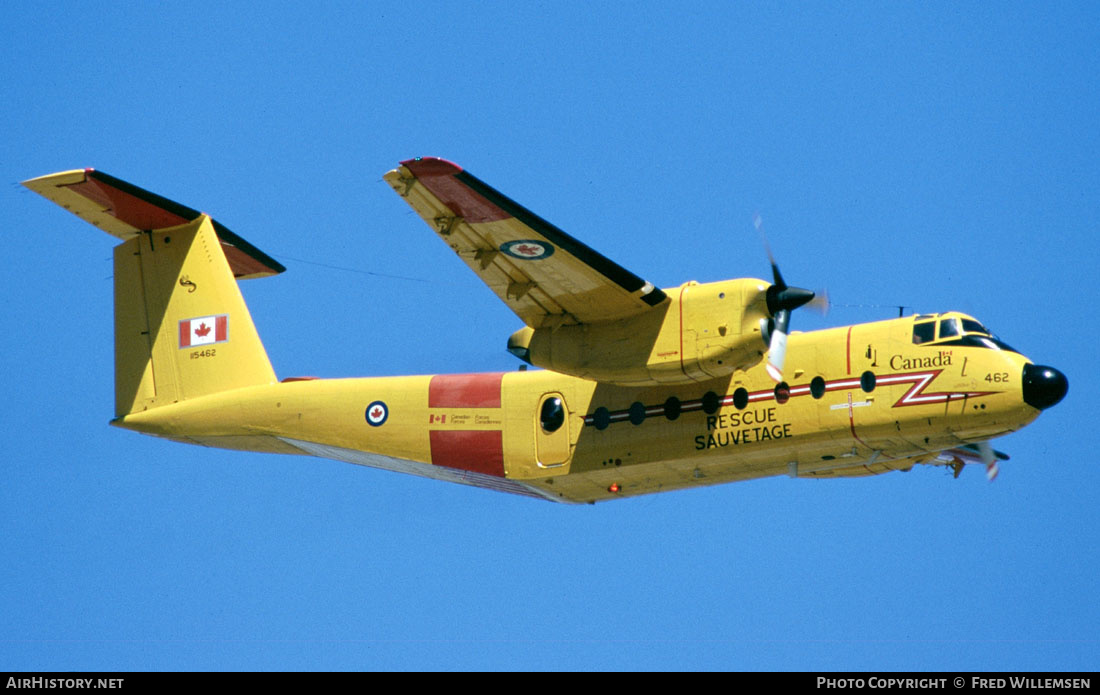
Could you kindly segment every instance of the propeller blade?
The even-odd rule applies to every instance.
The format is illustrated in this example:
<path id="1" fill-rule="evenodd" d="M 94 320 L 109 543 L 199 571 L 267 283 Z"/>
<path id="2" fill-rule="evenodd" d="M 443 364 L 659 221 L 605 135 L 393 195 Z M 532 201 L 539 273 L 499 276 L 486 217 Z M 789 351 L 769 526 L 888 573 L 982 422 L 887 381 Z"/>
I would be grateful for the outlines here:
<path id="1" fill-rule="evenodd" d="M 754 216 L 753 223 L 760 236 L 770 263 L 774 284 L 778 290 L 783 290 L 788 287 L 782 277 L 768 241 L 766 234 L 763 229 L 763 223 L 762 218 L 758 212 Z"/>
<path id="2" fill-rule="evenodd" d="M 986 473 L 988 481 L 993 481 L 997 476 L 999 472 L 999 468 L 997 462 L 997 458 L 989 442 L 987 441 L 982 441 L 977 443 L 978 452 L 982 460 L 986 466 Z"/>
<path id="3" fill-rule="evenodd" d="M 780 309 L 775 314 L 775 326 L 771 334 L 766 370 L 770 377 L 777 383 L 783 381 L 782 372 L 787 344 L 790 309 Z"/>
<path id="4" fill-rule="evenodd" d="M 787 344 L 791 311 L 815 301 L 816 292 L 801 288 L 788 286 L 783 278 L 764 232 L 761 216 L 757 212 L 752 222 L 760 235 L 770 263 L 774 282 L 766 292 L 767 307 L 774 320 L 774 328 L 771 333 L 766 371 L 774 381 L 781 382 Z M 824 294 L 817 310 L 828 309 L 828 296 Z"/>
<path id="5" fill-rule="evenodd" d="M 830 307 L 830 299 L 827 289 L 822 288 L 814 293 L 814 298 L 804 306 L 806 308 L 823 317 L 828 315 Z"/>

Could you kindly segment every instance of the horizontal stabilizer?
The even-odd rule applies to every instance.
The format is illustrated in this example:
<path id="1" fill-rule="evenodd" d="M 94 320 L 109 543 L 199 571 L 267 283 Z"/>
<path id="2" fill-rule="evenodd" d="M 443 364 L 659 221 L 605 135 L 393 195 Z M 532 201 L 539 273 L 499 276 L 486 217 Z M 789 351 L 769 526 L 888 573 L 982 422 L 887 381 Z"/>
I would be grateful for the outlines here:
<path id="1" fill-rule="evenodd" d="M 57 173 L 24 181 L 23 185 L 121 240 L 126 241 L 136 237 L 139 233 L 175 227 L 196 220 L 202 213 L 94 169 L 83 169 Z M 217 222 L 212 220 L 213 227 L 234 275 L 238 280 L 270 276 L 283 272 L 285 267 Z"/>

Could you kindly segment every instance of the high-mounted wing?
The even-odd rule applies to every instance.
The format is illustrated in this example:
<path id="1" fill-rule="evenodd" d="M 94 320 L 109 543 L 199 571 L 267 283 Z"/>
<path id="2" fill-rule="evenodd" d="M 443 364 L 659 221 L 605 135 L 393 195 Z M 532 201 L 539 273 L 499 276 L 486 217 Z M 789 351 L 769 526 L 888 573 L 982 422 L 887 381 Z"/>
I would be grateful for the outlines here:
<path id="1" fill-rule="evenodd" d="M 24 181 L 23 185 L 119 239 L 127 240 L 142 232 L 175 227 L 192 221 L 199 217 L 202 213 L 94 169 L 79 169 L 44 176 Z M 239 279 L 266 277 L 283 272 L 285 267 L 216 221 L 211 221 L 235 277 Z"/>
<path id="2" fill-rule="evenodd" d="M 535 328 L 609 321 L 639 314 L 667 300 L 664 292 L 565 233 L 449 161 L 436 158 L 419 158 L 402 162 L 400 167 L 385 174 L 384 178 L 486 284 L 530 327 Z"/>

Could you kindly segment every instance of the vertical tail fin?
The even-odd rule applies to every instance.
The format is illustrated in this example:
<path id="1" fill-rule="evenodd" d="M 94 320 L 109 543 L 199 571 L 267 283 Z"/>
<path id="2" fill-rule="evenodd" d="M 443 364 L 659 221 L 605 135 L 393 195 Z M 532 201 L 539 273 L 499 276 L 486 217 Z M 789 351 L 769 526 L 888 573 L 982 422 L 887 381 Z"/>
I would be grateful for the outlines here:
<path id="1" fill-rule="evenodd" d="M 275 375 L 210 221 L 206 215 L 183 226 L 140 235 L 116 247 L 114 255 L 116 370 L 116 417 L 220 391 L 276 381 Z"/>
<path id="2" fill-rule="evenodd" d="M 206 215 L 99 172 L 79 169 L 26 181 L 24 185 L 124 241 L 114 250 L 116 387 L 116 417 L 222 391 L 273 382 L 277 380 L 237 284 L 237 278 L 261 277 L 278 273 L 285 268 Z"/>

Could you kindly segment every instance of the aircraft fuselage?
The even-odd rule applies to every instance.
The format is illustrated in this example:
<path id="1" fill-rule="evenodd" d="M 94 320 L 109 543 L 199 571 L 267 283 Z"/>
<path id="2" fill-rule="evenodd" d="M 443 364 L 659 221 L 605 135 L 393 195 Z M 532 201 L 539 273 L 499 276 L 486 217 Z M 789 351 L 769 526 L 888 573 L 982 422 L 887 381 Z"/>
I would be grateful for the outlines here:
<path id="1" fill-rule="evenodd" d="M 119 426 L 210 446 L 287 453 L 302 453 L 571 502 L 585 502 L 765 476 L 829 477 L 877 474 L 930 461 L 942 450 L 1016 431 L 1041 412 L 1024 401 L 1025 357 L 1011 350 L 973 344 L 914 343 L 915 316 L 791 335 L 784 383 L 774 384 L 761 365 L 712 382 L 632 387 L 597 382 L 546 371 L 322 380 L 297 380 L 224 392 L 116 419 Z M 962 315 L 945 314 L 924 319 L 928 324 Z"/>

